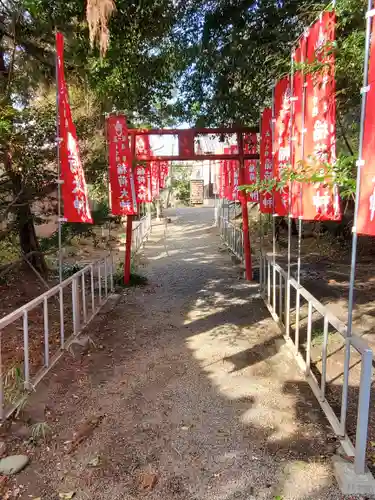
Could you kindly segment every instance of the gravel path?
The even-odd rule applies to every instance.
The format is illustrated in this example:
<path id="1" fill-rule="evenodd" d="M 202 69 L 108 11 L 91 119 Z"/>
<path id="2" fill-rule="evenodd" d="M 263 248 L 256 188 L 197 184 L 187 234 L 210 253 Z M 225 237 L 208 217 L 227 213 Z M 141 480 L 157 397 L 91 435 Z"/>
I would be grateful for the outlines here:
<path id="1" fill-rule="evenodd" d="M 170 500 L 333 499 L 342 498 L 334 482 L 330 462 L 335 443 L 314 399 L 287 352 L 278 349 L 280 334 L 259 297 L 256 286 L 242 281 L 240 271 L 221 247 L 216 228 L 212 227 L 213 209 L 189 209 L 172 212 L 165 242 L 163 225 L 156 226 L 141 259 L 142 272 L 149 277 L 149 286 L 127 291 L 113 307 L 108 307 L 89 328 L 96 347 L 90 354 L 74 360 L 69 357 L 59 365 L 33 398 L 34 412 L 41 408 L 45 411 L 54 436 L 49 444 L 41 444 L 34 450 L 30 466 L 17 477 L 24 488 L 23 498 L 59 499 L 59 493 L 75 492 L 77 500 L 137 500 L 143 498 Z M 75 449 L 69 453 L 73 432 L 82 423 L 99 416 L 104 418 L 95 428 L 89 429 Z"/>

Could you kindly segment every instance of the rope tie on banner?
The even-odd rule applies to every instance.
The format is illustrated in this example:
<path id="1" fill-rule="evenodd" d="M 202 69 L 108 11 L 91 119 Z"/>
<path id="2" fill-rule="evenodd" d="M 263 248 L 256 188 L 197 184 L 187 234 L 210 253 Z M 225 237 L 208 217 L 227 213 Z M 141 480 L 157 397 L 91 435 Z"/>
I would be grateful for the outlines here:
<path id="1" fill-rule="evenodd" d="M 375 9 L 370 9 L 372 10 L 367 11 L 365 17 L 367 19 L 371 17 L 374 17 L 375 15 Z"/>
<path id="2" fill-rule="evenodd" d="M 372 86 L 368 85 L 366 86 L 361 88 L 360 93 L 363 94 L 369 92 L 371 87 Z"/>

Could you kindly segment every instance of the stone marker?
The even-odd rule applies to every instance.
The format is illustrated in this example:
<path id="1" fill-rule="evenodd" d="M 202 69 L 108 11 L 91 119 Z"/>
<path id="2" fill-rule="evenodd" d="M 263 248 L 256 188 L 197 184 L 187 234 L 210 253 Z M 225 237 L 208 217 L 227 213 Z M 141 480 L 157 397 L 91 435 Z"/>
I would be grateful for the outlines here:
<path id="1" fill-rule="evenodd" d="M 29 461 L 29 457 L 24 455 L 15 455 L 13 456 L 9 456 L 0 460 L 0 474 L 11 475 L 15 474 L 19 472 L 27 465 Z"/>

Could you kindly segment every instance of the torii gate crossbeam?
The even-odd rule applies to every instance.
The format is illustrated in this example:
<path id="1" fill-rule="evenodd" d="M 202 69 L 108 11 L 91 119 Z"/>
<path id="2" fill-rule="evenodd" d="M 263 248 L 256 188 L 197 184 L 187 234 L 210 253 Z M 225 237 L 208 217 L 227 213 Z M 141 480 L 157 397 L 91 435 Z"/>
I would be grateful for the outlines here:
<path id="1" fill-rule="evenodd" d="M 248 159 L 254 159 L 259 160 L 259 154 L 251 154 L 244 151 L 244 141 L 246 134 L 259 133 L 259 127 L 234 127 L 228 128 L 222 127 L 220 128 L 202 128 L 180 129 L 129 129 L 128 131 L 131 141 L 131 148 L 133 159 L 141 161 L 179 161 L 226 160 L 237 160 L 240 166 L 239 171 L 239 185 L 244 184 L 244 161 Z M 145 135 L 150 136 L 172 135 L 178 137 L 178 151 L 176 155 L 155 155 L 140 154 L 136 155 L 136 137 Z M 204 154 L 195 151 L 195 138 L 201 135 L 235 135 L 237 143 L 237 153 L 223 154 L 225 153 L 217 153 Z M 242 211 L 243 227 L 243 241 L 245 261 L 246 279 L 252 281 L 252 268 L 248 213 L 246 196 L 241 196 L 240 199 Z M 127 232 L 125 263 L 125 283 L 130 281 L 130 277 L 131 244 L 132 224 L 132 216 L 128 216 L 127 221 Z"/>

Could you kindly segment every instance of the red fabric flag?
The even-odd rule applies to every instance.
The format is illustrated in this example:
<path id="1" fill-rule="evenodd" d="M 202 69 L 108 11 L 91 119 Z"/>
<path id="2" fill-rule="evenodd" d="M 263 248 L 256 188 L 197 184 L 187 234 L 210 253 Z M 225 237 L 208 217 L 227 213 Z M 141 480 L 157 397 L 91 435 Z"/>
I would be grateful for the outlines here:
<path id="1" fill-rule="evenodd" d="M 331 12 L 323 12 L 317 22 L 310 28 L 307 41 L 307 59 L 308 63 L 322 62 L 322 68 L 318 71 L 306 75 L 306 101 L 305 126 L 306 130 L 304 146 L 304 153 L 305 166 L 308 176 L 319 173 L 321 176 L 326 170 L 326 163 L 335 163 L 336 111 L 334 67 L 335 63 L 332 47 L 335 37 L 335 14 Z M 303 188 L 302 207 L 302 215 L 305 220 L 341 220 L 340 200 L 337 186 L 329 186 L 334 179 L 327 179 L 327 183 L 315 183 L 305 184 Z"/>
<path id="2" fill-rule="evenodd" d="M 298 46 L 294 52 L 293 57 L 296 68 L 293 77 L 292 123 L 292 142 L 291 146 L 292 160 L 292 170 L 295 172 L 301 172 L 303 167 L 303 106 L 304 78 L 303 71 L 297 66 L 306 62 L 306 56 L 307 40 L 306 36 L 302 36 L 299 42 Z M 303 184 L 294 180 L 291 184 L 291 215 L 296 218 L 302 216 L 302 206 Z"/>
<path id="3" fill-rule="evenodd" d="M 160 171 L 159 162 L 155 161 L 151 162 L 151 187 L 152 199 L 158 198 L 158 197 L 160 193 Z"/>
<path id="4" fill-rule="evenodd" d="M 222 199 L 223 197 L 224 199 L 224 161 L 222 160 L 221 159 L 219 164 L 218 183 L 218 197 Z"/>
<path id="5" fill-rule="evenodd" d="M 135 169 L 134 181 L 135 183 L 136 199 L 137 203 L 148 203 L 152 201 L 151 196 L 151 171 L 150 164 L 146 163 L 142 164 L 140 162 Z M 150 143 L 148 135 L 140 135 L 135 137 L 135 153 L 138 160 L 143 157 L 149 157 L 151 154 L 151 150 Z"/>
<path id="6" fill-rule="evenodd" d="M 244 184 L 249 185 L 256 184 L 257 178 L 257 160 L 245 160 L 244 163 L 245 172 L 244 173 Z M 244 152 L 250 154 L 257 154 L 257 137 L 256 133 L 245 136 L 244 141 Z M 247 192 L 247 201 L 254 203 L 259 203 L 259 195 L 257 191 Z"/>
<path id="7" fill-rule="evenodd" d="M 137 210 L 135 186 L 132 169 L 131 154 L 129 147 L 129 142 L 126 119 L 124 115 L 110 115 L 107 119 L 107 127 L 109 158 L 109 177 L 110 187 L 111 209 L 113 215 L 122 216 L 137 214 Z"/>
<path id="8" fill-rule="evenodd" d="M 83 169 L 80 157 L 78 141 L 75 127 L 72 119 L 64 73 L 64 39 L 62 33 L 56 33 L 57 73 L 58 99 L 59 143 L 60 171 L 60 179 L 62 182 L 62 193 L 64 216 L 67 222 L 93 223 L 89 207 L 88 192 Z"/>
<path id="9" fill-rule="evenodd" d="M 160 188 L 163 189 L 166 187 L 166 180 L 168 176 L 169 172 L 169 162 L 165 161 L 161 161 L 163 162 L 160 162 Z"/>
<path id="10" fill-rule="evenodd" d="M 148 162 L 144 165 L 137 165 L 135 172 L 135 182 L 136 198 L 138 203 L 149 203 L 152 201 L 151 190 L 151 168 Z"/>
<path id="11" fill-rule="evenodd" d="M 283 170 L 287 168 L 290 164 L 290 107 L 291 103 L 290 99 L 291 95 L 289 77 L 285 77 L 276 83 L 274 94 L 275 124 L 274 147 L 274 175 L 278 182 L 282 179 Z M 274 194 L 274 213 L 279 216 L 283 216 L 288 215 L 289 195 L 289 190 L 287 184 L 280 189 L 275 189 Z"/>
<path id="12" fill-rule="evenodd" d="M 232 192 L 233 194 L 232 187 L 232 171 L 231 167 L 230 160 L 224 160 L 223 164 L 224 176 L 224 197 L 228 200 L 232 200 Z M 230 154 L 231 151 L 230 147 L 225 147 L 224 150 L 224 154 Z"/>
<path id="13" fill-rule="evenodd" d="M 235 160 L 230 160 L 231 182 L 231 189 L 232 195 L 231 199 L 234 201 L 238 201 L 239 199 L 239 194 L 238 190 L 239 182 L 239 162 Z M 235 154 L 239 153 L 238 152 L 238 146 L 236 145 L 231 145 L 230 148 L 230 153 Z"/>
<path id="14" fill-rule="evenodd" d="M 360 185 L 356 187 L 359 191 L 358 215 L 356 226 L 357 234 L 375 236 L 375 23 L 372 19 L 372 27 L 370 51 L 368 77 L 368 85 L 369 89 L 366 94 L 366 103 L 364 121 L 362 155 L 362 160 L 363 164 L 358 166 L 361 170 L 361 174 Z"/>
<path id="15" fill-rule="evenodd" d="M 260 159 L 260 181 L 271 181 L 274 177 L 272 155 L 272 112 L 271 108 L 265 108 L 262 114 L 261 123 Z M 272 193 L 264 192 L 260 192 L 260 211 L 263 213 L 273 213 L 273 197 Z"/>

